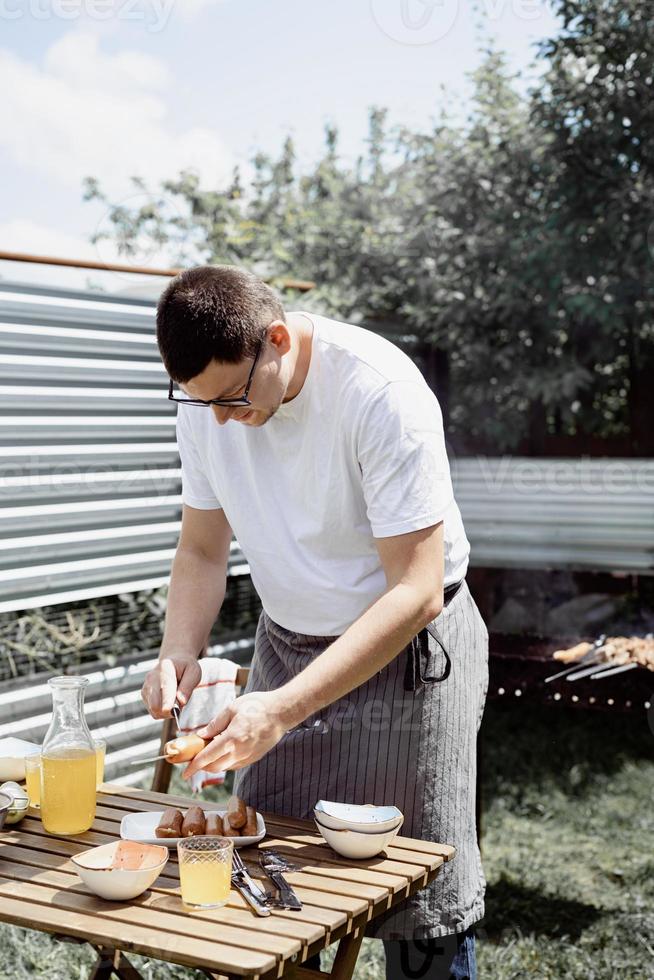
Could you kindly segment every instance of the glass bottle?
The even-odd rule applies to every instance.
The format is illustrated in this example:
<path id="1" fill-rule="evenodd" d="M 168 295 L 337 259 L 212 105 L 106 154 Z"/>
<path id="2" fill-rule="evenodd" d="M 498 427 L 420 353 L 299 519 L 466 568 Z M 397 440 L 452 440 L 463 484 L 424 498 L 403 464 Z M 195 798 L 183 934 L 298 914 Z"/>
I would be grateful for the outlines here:
<path id="1" fill-rule="evenodd" d="M 41 818 L 45 831 L 56 834 L 79 834 L 89 829 L 95 817 L 96 803 L 96 755 L 93 740 L 84 716 L 84 693 L 89 681 L 87 677 L 67 676 L 52 677 L 48 682 L 52 693 L 53 705 L 52 720 L 44 738 L 41 754 Z"/>

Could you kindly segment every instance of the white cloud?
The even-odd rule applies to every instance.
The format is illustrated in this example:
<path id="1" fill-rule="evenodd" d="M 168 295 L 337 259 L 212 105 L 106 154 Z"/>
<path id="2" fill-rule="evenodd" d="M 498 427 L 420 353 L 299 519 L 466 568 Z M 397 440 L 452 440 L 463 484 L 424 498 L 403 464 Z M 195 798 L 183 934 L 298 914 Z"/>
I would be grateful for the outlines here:
<path id="1" fill-rule="evenodd" d="M 112 195 L 127 193 L 129 176 L 138 175 L 154 183 L 188 166 L 197 170 L 204 182 L 215 186 L 231 173 L 233 158 L 216 132 L 202 126 L 176 132 L 168 115 L 165 95 L 170 79 L 164 64 L 157 58 L 127 49 L 113 54 L 101 50 L 99 37 L 91 33 L 73 31 L 56 41 L 46 52 L 42 69 L 0 48 L 0 144 L 16 162 L 34 172 L 78 189 L 84 176 L 95 175 Z"/>
<path id="2" fill-rule="evenodd" d="M 48 49 L 44 59 L 44 72 L 53 76 L 65 84 L 103 91 L 111 91 L 126 95 L 136 89 L 162 90 L 169 80 L 169 74 L 165 65 L 157 58 L 140 52 L 127 50 L 108 55 L 98 50 L 100 38 L 91 32 L 73 32 L 63 36 Z"/>

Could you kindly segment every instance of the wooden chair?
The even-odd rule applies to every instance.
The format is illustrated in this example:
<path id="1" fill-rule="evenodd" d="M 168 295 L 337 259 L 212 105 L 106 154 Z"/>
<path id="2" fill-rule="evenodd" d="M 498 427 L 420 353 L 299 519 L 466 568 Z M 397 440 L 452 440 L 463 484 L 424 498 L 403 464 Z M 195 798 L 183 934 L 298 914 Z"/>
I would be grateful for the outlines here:
<path id="1" fill-rule="evenodd" d="M 153 792 L 168 793 L 172 772 L 172 766 L 164 759 L 159 759 L 156 764 L 151 786 Z M 158 754 L 163 754 L 165 743 L 175 737 L 176 731 L 174 718 L 164 719 L 162 727 L 159 750 Z M 249 668 L 239 668 L 236 677 L 236 683 L 237 691 L 244 688 L 249 675 Z"/>

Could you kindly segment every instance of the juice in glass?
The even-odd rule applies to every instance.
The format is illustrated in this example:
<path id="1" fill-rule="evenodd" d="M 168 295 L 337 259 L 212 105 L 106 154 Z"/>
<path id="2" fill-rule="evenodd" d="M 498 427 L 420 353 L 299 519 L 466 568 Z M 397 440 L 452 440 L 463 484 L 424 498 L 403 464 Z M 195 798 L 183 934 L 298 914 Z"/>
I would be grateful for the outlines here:
<path id="1" fill-rule="evenodd" d="M 77 834 L 89 829 L 95 817 L 96 801 L 96 752 L 82 747 L 71 747 L 58 750 L 42 755 L 41 770 L 41 818 L 45 831 L 57 834 Z"/>
<path id="2" fill-rule="evenodd" d="M 41 755 L 39 753 L 25 757 L 25 768 L 26 790 L 30 799 L 30 804 L 36 807 L 40 807 L 40 781 Z"/>
<path id="3" fill-rule="evenodd" d="M 207 908 L 225 905 L 229 898 L 231 879 L 233 840 L 226 838 L 207 836 L 186 838 L 178 843 L 179 872 L 182 900 L 186 906 Z"/>
<path id="4" fill-rule="evenodd" d="M 98 789 L 104 780 L 104 771 L 106 747 L 106 741 L 102 739 L 94 739 L 94 744 L 96 755 L 96 789 Z"/>

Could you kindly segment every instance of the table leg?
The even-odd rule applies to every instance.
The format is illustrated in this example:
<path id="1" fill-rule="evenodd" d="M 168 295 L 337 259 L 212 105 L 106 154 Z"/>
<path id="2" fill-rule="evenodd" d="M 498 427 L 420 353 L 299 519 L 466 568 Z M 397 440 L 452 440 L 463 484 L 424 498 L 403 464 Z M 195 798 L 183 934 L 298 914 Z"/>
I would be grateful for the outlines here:
<path id="1" fill-rule="evenodd" d="M 114 975 L 123 980 L 143 980 L 143 976 L 130 962 L 121 950 L 110 947 L 92 945 L 98 954 L 98 958 L 87 980 L 109 980 Z"/>
<path id="2" fill-rule="evenodd" d="M 359 953 L 365 929 L 361 926 L 345 936 L 339 942 L 339 946 L 332 967 L 330 975 L 334 980 L 351 980 Z"/>
<path id="3" fill-rule="evenodd" d="M 330 972 L 307 969 L 299 965 L 287 975 L 294 980 L 351 980 L 356 964 L 364 933 L 364 925 L 355 929 L 340 940 L 335 958 Z"/>

